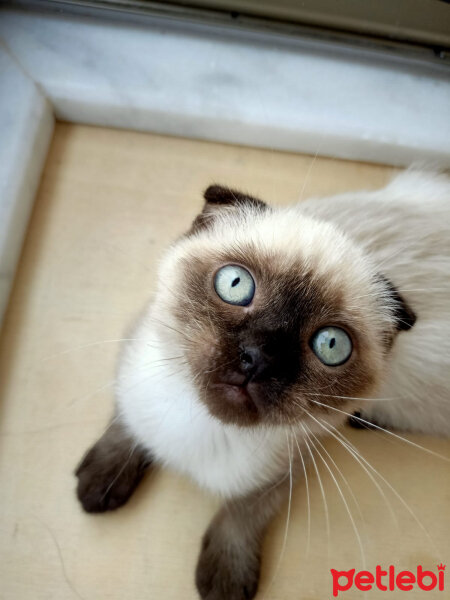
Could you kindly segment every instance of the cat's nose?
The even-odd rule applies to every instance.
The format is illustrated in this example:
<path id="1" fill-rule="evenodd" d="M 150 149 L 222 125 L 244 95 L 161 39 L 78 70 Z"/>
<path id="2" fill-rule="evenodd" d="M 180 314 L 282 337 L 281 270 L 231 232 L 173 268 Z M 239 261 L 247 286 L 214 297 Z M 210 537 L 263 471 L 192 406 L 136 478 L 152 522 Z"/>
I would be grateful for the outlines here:
<path id="1" fill-rule="evenodd" d="M 254 377 L 262 374 L 266 370 L 269 365 L 269 360 L 259 346 L 247 346 L 242 348 L 241 349 L 239 358 L 240 360 L 240 367 L 243 373 Z"/>

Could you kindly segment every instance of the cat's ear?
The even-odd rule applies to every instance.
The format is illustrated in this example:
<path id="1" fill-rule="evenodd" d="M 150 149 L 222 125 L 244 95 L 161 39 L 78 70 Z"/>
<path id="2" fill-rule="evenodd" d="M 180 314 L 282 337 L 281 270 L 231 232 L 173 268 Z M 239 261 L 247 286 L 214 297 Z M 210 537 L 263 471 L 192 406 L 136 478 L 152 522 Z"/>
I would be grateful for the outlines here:
<path id="1" fill-rule="evenodd" d="M 207 228 L 217 214 L 222 210 L 235 209 L 239 210 L 240 208 L 249 207 L 262 211 L 268 208 L 267 204 L 256 198 L 233 189 L 218 185 L 211 185 L 205 190 L 204 194 L 205 203 L 202 212 L 197 216 L 192 225 L 189 233 L 193 233 L 203 229 Z"/>
<path id="2" fill-rule="evenodd" d="M 396 331 L 406 331 L 412 328 L 415 323 L 417 318 L 415 313 L 391 281 L 381 274 L 379 279 L 382 279 L 386 286 L 388 293 L 390 302 L 392 302 L 394 310 L 394 316 L 396 320 Z"/>
<path id="3" fill-rule="evenodd" d="M 225 206 L 234 206 L 236 207 L 248 205 L 262 209 L 268 208 L 267 206 L 263 201 L 251 196 L 230 188 L 218 185 L 211 185 L 204 191 L 205 207 L 211 207 L 219 208 Z"/>

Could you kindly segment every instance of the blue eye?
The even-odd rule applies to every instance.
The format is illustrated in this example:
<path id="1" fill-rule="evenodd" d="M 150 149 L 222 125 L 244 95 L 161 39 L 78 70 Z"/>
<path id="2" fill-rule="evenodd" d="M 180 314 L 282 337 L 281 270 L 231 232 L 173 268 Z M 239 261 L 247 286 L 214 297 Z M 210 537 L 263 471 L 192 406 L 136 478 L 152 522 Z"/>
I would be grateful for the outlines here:
<path id="1" fill-rule="evenodd" d="M 246 306 L 250 304 L 255 294 L 255 283 L 250 273 L 242 267 L 234 265 L 227 265 L 218 270 L 214 279 L 214 288 L 219 297 L 226 303 L 234 305 Z"/>
<path id="2" fill-rule="evenodd" d="M 343 330 L 336 327 L 328 326 L 317 331 L 312 338 L 311 343 L 312 350 L 322 363 L 329 366 L 337 366 L 346 362 L 350 357 L 352 353 L 352 343 L 348 334 Z"/>

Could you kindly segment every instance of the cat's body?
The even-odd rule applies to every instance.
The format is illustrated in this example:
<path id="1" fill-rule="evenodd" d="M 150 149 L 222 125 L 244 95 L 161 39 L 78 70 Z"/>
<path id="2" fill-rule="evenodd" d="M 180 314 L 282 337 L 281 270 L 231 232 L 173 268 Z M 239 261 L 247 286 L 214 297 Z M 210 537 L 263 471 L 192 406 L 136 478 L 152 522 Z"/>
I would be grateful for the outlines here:
<path id="1" fill-rule="evenodd" d="M 431 174 L 406 171 L 381 191 L 344 194 L 333 198 L 307 201 L 294 207 L 270 209 L 253 198 L 211 187 L 203 213 L 197 218 L 191 231 L 171 248 L 162 263 L 156 299 L 143 316 L 121 358 L 117 388 L 117 411 L 113 431 L 106 434 L 87 456 L 79 469 L 79 496 L 87 510 L 105 510 L 122 503 L 116 499 L 110 505 L 96 505 L 93 472 L 111 456 L 117 467 L 131 449 L 140 456 L 130 477 L 130 493 L 151 460 L 192 476 L 199 484 L 229 499 L 226 511 L 218 514 L 206 535 L 197 571 L 197 585 L 203 598 L 230 600 L 251 597 L 256 590 L 259 568 L 259 547 L 264 529 L 286 493 L 286 476 L 301 471 L 299 453 L 308 458 L 313 438 L 331 431 L 357 409 L 365 419 L 382 425 L 430 433 L 450 435 L 450 179 Z M 246 266 L 257 284 L 249 305 L 224 304 L 207 282 L 228 263 Z M 315 331 L 329 324 L 339 326 L 352 337 L 353 353 L 342 363 L 324 366 L 311 352 Z M 269 489 L 265 503 L 248 510 L 250 499 Z M 229 368 L 233 337 L 238 338 L 239 360 Z M 260 363 L 265 365 L 260 378 L 245 373 L 258 373 Z M 278 340 L 271 351 L 266 350 L 272 337 Z M 301 341 L 291 334 L 301 329 Z M 224 317 L 215 314 L 216 302 Z"/>

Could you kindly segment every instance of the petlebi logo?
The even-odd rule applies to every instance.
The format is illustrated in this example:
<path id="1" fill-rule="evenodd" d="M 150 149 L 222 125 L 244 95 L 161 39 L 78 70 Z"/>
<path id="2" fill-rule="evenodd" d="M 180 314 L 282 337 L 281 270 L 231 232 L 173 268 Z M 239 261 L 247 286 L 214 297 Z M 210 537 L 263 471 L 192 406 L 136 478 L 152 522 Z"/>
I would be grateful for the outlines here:
<path id="1" fill-rule="evenodd" d="M 406 570 L 399 571 L 392 565 L 388 566 L 385 571 L 380 565 L 377 565 L 374 573 L 369 571 L 362 571 L 356 572 L 355 568 L 347 571 L 338 571 L 334 569 L 330 570 L 332 578 L 332 588 L 333 596 L 337 597 L 341 592 L 345 592 L 349 590 L 353 587 L 361 591 L 369 591 L 376 589 L 383 591 L 393 591 L 397 590 L 406 591 L 416 590 L 429 591 L 435 590 L 444 591 L 445 580 L 445 571 L 446 565 L 438 564 L 436 572 L 424 569 L 420 564 L 414 572 Z"/>

